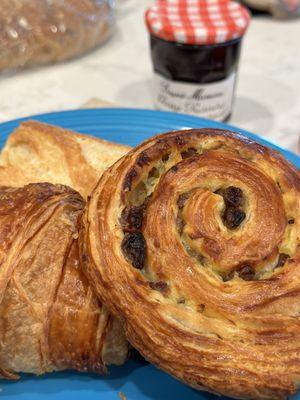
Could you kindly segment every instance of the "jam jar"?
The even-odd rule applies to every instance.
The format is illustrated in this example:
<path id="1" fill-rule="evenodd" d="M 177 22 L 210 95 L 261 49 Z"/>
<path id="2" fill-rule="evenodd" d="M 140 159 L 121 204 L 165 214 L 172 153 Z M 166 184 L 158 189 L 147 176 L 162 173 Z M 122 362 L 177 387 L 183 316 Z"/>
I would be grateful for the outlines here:
<path id="1" fill-rule="evenodd" d="M 156 109 L 186 113 L 208 118 L 218 121 L 223 121 L 229 118 L 232 110 L 242 39 L 250 20 L 250 15 L 246 8 L 238 3 L 228 0 L 157 0 L 155 4 L 148 9 L 145 14 L 146 25 L 150 34 L 150 43 L 154 74 L 154 100 Z"/>

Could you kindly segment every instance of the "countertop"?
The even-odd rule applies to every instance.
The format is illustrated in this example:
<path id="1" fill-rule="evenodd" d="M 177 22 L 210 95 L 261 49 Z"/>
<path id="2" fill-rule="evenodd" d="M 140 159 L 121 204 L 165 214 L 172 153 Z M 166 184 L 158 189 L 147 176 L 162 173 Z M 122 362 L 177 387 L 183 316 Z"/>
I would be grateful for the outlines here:
<path id="1" fill-rule="evenodd" d="M 148 37 L 143 20 L 144 9 L 153 2 L 149 0 L 118 0 L 117 23 L 113 36 L 103 45 L 96 50 L 81 58 L 62 64 L 30 70 L 0 77 L 0 122 L 23 116 L 45 112 L 77 108 L 94 96 L 119 105 L 127 107 L 153 108 L 151 93 L 152 70 L 148 44 Z M 255 16 L 244 39 L 240 67 L 234 112 L 229 123 L 264 136 L 286 148 L 296 151 L 300 124 L 300 20 L 281 22 L 266 16 Z"/>

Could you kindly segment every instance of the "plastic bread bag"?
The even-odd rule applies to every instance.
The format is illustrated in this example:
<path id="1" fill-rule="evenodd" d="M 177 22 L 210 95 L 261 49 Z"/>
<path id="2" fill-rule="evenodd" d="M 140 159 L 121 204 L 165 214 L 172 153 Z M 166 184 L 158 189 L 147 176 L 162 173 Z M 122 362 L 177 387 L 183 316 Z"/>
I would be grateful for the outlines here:
<path id="1" fill-rule="evenodd" d="M 18 69 L 32 66 L 58 62 L 78 56 L 94 48 L 107 39 L 112 29 L 114 13 L 114 0 L 0 0 L 0 71 Z"/>

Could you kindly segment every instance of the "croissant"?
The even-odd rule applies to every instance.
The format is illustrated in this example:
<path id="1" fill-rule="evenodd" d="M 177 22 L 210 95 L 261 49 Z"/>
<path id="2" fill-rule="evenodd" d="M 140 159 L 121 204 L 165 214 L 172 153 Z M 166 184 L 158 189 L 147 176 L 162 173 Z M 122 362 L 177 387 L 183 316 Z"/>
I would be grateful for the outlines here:
<path id="1" fill-rule="evenodd" d="M 237 134 L 217 129 L 198 129 L 169 133 L 151 138 L 130 152 L 105 172 L 93 193 L 84 215 L 80 247 L 85 269 L 98 294 L 112 311 L 122 317 L 128 339 L 149 361 L 195 388 L 240 399 L 284 399 L 295 392 L 300 381 L 300 176 L 298 170 L 287 162 L 280 154 Z"/>
<path id="2" fill-rule="evenodd" d="M 18 187 L 31 183 L 42 182 L 67 185 L 78 191 L 85 199 L 90 193 L 105 169 L 116 161 L 130 149 L 130 147 L 85 135 L 79 134 L 73 131 L 35 121 L 25 121 L 10 135 L 0 155 L 0 185 Z"/>
<path id="3" fill-rule="evenodd" d="M 65 186 L 45 184 L 31 184 L 22 188 L 0 188 L 0 195 L 0 376 L 17 380 L 19 371 L 40 374 L 57 370 L 72 369 L 83 371 L 106 372 L 105 364 L 122 364 L 127 356 L 127 345 L 118 320 L 112 317 L 100 303 L 84 275 L 79 261 L 77 224 L 83 210 L 85 203 L 78 193 Z"/>

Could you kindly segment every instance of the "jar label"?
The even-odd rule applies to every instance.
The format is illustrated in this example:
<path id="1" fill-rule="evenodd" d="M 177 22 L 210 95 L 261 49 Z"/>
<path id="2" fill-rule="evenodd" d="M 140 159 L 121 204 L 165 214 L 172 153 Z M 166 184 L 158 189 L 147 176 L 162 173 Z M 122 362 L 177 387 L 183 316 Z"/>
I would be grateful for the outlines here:
<path id="1" fill-rule="evenodd" d="M 167 79 L 159 74 L 155 73 L 154 82 L 154 86 L 155 105 L 158 109 L 196 115 L 219 121 L 223 120 L 230 115 L 231 111 L 235 83 L 236 73 L 234 72 L 226 79 L 216 82 L 206 84 L 175 81 Z"/>

